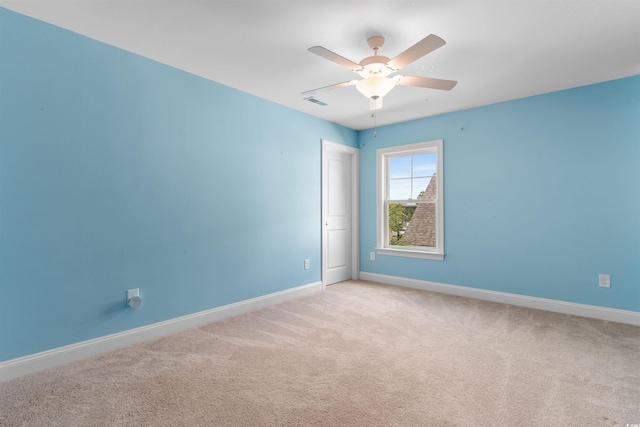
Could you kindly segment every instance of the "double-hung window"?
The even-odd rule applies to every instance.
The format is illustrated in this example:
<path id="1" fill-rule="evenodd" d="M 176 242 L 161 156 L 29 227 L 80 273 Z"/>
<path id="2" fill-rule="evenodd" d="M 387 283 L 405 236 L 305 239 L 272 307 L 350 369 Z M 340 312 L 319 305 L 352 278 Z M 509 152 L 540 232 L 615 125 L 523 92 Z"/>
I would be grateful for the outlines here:
<path id="1" fill-rule="evenodd" d="M 444 258 L 443 189 L 443 147 L 442 139 L 414 144 L 378 149 L 377 154 L 377 250 L 379 254 L 441 260 Z"/>

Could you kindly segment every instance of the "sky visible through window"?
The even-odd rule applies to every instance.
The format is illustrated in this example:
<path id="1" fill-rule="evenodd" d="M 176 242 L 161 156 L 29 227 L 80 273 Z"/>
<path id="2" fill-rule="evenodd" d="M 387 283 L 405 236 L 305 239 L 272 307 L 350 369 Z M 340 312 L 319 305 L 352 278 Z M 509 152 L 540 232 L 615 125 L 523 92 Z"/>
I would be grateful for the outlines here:
<path id="1" fill-rule="evenodd" d="M 420 193 L 426 190 L 432 176 L 436 171 L 436 153 L 427 153 L 423 154 L 389 158 L 389 198 L 392 200 L 398 200 L 417 199 Z"/>

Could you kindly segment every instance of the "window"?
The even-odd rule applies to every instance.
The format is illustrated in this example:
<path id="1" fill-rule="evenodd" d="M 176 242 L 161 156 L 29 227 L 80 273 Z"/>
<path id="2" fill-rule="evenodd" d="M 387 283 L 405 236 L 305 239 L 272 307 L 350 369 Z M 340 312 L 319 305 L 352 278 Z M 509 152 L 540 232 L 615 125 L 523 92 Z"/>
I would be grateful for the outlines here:
<path id="1" fill-rule="evenodd" d="M 441 260 L 444 258 L 443 193 L 443 162 L 442 139 L 421 143 L 385 148 L 377 150 L 377 250 L 379 254 Z"/>

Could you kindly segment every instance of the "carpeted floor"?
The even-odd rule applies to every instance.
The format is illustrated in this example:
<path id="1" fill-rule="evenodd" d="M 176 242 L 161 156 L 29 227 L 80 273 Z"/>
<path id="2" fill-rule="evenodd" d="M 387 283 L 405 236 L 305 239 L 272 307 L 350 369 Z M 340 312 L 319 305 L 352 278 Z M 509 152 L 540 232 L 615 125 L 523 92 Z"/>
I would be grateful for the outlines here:
<path id="1" fill-rule="evenodd" d="M 391 286 L 352 281 L 330 286 L 326 291 L 166 337 L 0 384 L 0 426 L 527 426 L 624 426 L 628 423 L 640 423 L 640 327 L 533 310 Z"/>

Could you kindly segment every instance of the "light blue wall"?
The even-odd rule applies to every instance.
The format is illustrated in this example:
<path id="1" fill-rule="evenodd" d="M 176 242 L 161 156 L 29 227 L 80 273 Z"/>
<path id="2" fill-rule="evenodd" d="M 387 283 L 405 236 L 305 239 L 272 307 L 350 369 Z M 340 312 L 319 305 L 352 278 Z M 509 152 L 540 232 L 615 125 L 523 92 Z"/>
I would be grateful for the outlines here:
<path id="1" fill-rule="evenodd" d="M 640 75 L 629 78 L 487 106 L 381 128 L 374 139 L 372 130 L 360 132 L 361 164 L 361 270 L 369 272 L 635 311 L 640 311 Z M 375 261 L 369 261 L 369 252 L 375 250 L 375 153 L 377 148 L 423 141 L 444 139 L 445 261 L 418 260 L 378 255 Z M 598 273 L 611 274 L 611 289 L 598 288 Z"/>
<path id="2" fill-rule="evenodd" d="M 38 21 L 0 8 L 0 361 L 6 360 L 318 281 L 320 277 L 321 137 L 356 147 L 357 132 L 309 116 Z M 140 288 L 144 304 L 136 310 L 125 308 L 125 292 L 131 288 Z M 303 259 L 311 259 L 311 270 L 303 270 Z"/>

